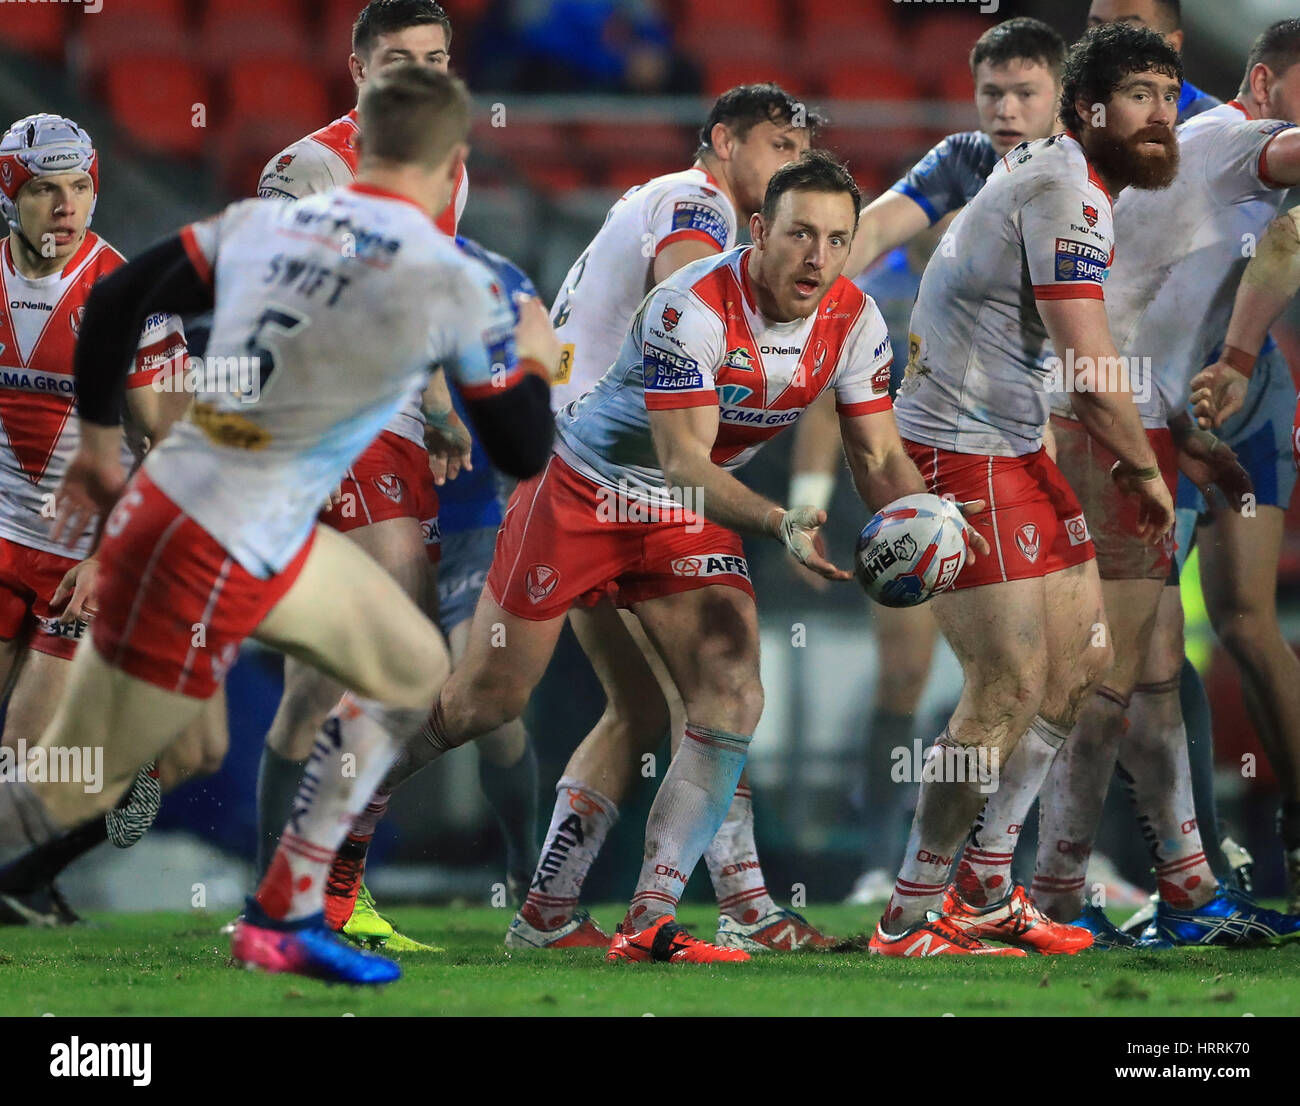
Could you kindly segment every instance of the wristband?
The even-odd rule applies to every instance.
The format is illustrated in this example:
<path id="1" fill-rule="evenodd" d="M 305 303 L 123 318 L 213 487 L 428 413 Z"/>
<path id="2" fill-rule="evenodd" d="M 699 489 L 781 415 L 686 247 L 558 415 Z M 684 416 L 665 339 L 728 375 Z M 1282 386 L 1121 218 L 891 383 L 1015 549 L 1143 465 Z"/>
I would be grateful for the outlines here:
<path id="1" fill-rule="evenodd" d="M 1257 357 L 1231 345 L 1225 345 L 1219 359 L 1233 368 L 1249 379 L 1256 363 Z"/>
<path id="2" fill-rule="evenodd" d="M 793 474 L 790 483 L 788 501 L 792 506 L 810 505 L 822 511 L 828 508 L 834 490 L 835 478 L 832 474 L 813 472 L 798 472 Z"/>

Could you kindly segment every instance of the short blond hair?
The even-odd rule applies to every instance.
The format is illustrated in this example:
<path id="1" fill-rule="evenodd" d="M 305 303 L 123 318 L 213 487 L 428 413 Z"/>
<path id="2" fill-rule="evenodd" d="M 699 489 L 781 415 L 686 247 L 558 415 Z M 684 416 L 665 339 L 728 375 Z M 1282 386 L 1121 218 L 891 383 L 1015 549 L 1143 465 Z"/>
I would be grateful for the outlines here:
<path id="1" fill-rule="evenodd" d="M 369 79 L 362 90 L 358 105 L 363 161 L 379 161 L 392 164 L 416 164 L 431 168 L 442 163 L 455 146 L 467 140 L 470 127 L 470 97 L 462 80 L 432 68 L 411 63 L 395 66 Z"/>

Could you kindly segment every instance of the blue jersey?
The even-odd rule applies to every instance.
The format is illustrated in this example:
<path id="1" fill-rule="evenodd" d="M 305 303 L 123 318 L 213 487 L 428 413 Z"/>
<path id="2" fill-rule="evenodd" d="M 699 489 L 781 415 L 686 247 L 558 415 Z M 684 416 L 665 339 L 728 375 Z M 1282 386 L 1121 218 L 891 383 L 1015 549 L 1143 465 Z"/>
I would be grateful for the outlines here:
<path id="1" fill-rule="evenodd" d="M 471 429 L 472 449 L 471 457 L 472 469 L 465 471 L 439 489 L 439 531 L 443 535 L 487 527 L 498 527 L 502 519 L 501 499 L 503 490 L 501 479 L 490 463 L 485 451 Z M 458 236 L 455 240 L 462 251 L 480 262 L 493 272 L 512 307 L 517 321 L 518 315 L 515 300 L 516 295 L 538 296 L 533 283 L 523 272 L 502 256 L 487 250 L 472 240 Z M 451 388 L 453 407 L 468 427 L 470 422 L 457 390 Z"/>

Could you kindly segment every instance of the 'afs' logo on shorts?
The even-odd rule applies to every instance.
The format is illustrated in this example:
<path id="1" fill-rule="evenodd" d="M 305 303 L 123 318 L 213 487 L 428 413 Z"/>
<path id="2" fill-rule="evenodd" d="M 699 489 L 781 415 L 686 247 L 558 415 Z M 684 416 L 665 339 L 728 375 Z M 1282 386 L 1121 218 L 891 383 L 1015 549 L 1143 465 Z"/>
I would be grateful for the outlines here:
<path id="1" fill-rule="evenodd" d="M 1040 549 L 1040 537 L 1037 525 L 1027 522 L 1015 531 L 1015 541 L 1020 551 L 1031 564 L 1037 561 Z"/>
<path id="2" fill-rule="evenodd" d="M 672 331 L 680 320 L 681 314 L 678 309 L 671 307 L 665 307 L 662 316 L 663 325 L 666 331 Z"/>
<path id="3" fill-rule="evenodd" d="M 1098 220 L 1098 212 L 1096 207 L 1085 203 L 1082 207 L 1083 216 L 1087 222 L 1089 227 L 1095 227 Z"/>
<path id="4" fill-rule="evenodd" d="M 525 576 L 525 586 L 528 597 L 532 603 L 536 604 L 546 599 L 556 588 L 559 578 L 559 573 L 553 567 L 543 564 L 535 564 L 528 569 Z"/>
<path id="5" fill-rule="evenodd" d="M 671 562 L 671 570 L 674 575 L 685 577 L 708 577 L 720 575 L 740 575 L 748 580 L 749 576 L 746 560 L 742 557 L 726 554 L 711 554 L 698 556 L 677 558 Z"/>
<path id="6" fill-rule="evenodd" d="M 1064 524 L 1070 545 L 1075 546 L 1084 544 L 1091 539 L 1084 514 L 1076 516 L 1066 520 Z"/>
<path id="7" fill-rule="evenodd" d="M 403 485 L 399 477 L 390 473 L 386 473 L 372 479 L 379 491 L 395 503 L 401 503 L 403 496 Z"/>

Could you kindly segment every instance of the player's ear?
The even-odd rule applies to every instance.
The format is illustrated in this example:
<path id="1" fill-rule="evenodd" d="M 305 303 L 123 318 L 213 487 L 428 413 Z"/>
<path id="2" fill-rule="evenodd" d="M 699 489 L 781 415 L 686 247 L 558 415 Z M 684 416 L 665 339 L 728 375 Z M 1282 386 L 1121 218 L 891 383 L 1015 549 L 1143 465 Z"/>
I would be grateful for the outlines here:
<path id="1" fill-rule="evenodd" d="M 750 218 L 750 232 L 755 246 L 761 250 L 765 248 L 766 241 L 766 229 L 761 212 L 754 212 Z"/>
<path id="2" fill-rule="evenodd" d="M 1168 32 L 1163 36 L 1168 44 L 1181 55 L 1183 49 L 1184 33 L 1181 29 Z"/>
<path id="3" fill-rule="evenodd" d="M 366 66 L 357 55 L 354 53 L 349 56 L 348 62 L 350 74 L 355 86 L 359 88 L 364 83 L 366 71 Z"/>
<path id="4" fill-rule="evenodd" d="M 734 137 L 726 125 L 722 121 L 714 124 L 710 134 L 710 140 L 713 151 L 723 161 L 730 160 L 734 143 Z"/>

